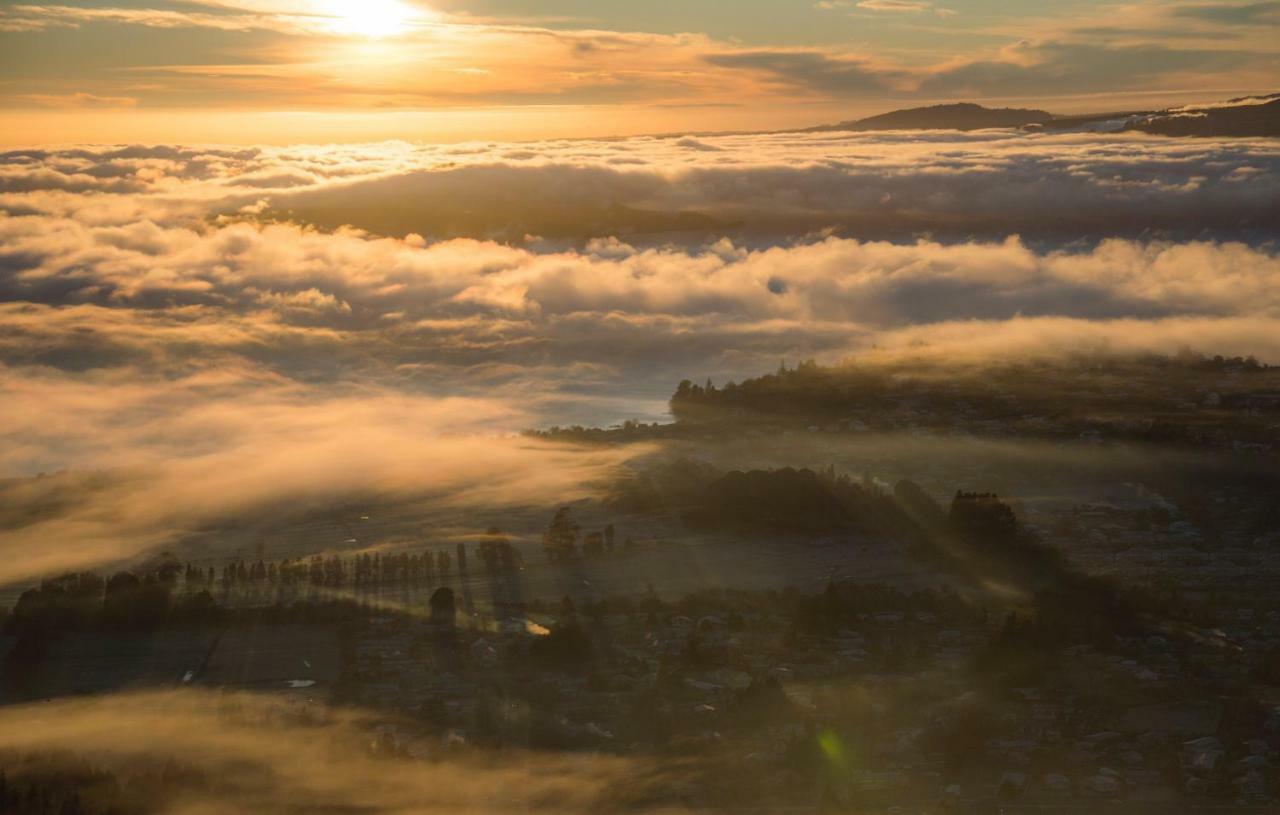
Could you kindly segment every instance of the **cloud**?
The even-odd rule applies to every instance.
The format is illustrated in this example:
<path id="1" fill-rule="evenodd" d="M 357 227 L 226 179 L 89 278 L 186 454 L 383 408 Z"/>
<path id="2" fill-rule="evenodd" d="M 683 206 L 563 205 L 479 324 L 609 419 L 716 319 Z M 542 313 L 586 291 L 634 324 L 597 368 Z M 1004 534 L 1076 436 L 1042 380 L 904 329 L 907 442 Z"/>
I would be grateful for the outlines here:
<path id="1" fill-rule="evenodd" d="M 919 13 L 928 9 L 932 5 L 922 0 L 860 0 L 854 5 L 858 8 L 873 11 L 897 13 Z"/>
<path id="2" fill-rule="evenodd" d="M 1236 172 L 1249 166 L 1270 177 L 1280 169 L 1280 153 L 1259 142 L 1155 142 L 1124 135 L 1112 138 L 985 136 L 934 134 L 790 134 L 699 139 L 698 152 L 676 139 L 529 145 L 495 163 L 492 155 L 451 157 L 448 167 L 428 158 L 422 170 L 295 191 L 271 199 L 276 214 L 334 228 L 347 224 L 385 234 L 514 238 L 527 234 L 564 238 L 688 231 L 710 235 L 735 227 L 772 234 L 836 228 L 863 236 L 903 239 L 926 232 L 952 237 L 1022 235 L 1075 238 L 1084 235 L 1133 235 L 1154 229 L 1189 236 L 1208 228 L 1237 236 L 1263 224 L 1260 214 L 1276 206 L 1275 196 L 1257 186 L 1240 184 Z"/>
<path id="3" fill-rule="evenodd" d="M 635 331 L 639 319 L 848 320 L 871 325 L 1062 310 L 1088 318 L 1253 311 L 1272 307 L 1273 257 L 1268 249 L 1209 242 L 1173 243 L 1202 233 L 1265 237 L 1279 157 L 1267 143 L 1157 140 L 1144 137 L 784 134 L 752 136 L 667 139 L 417 149 L 405 147 L 222 151 L 13 154 L 1 176 L 14 191 L 4 203 L 32 211 L 0 223 L 0 295 L 21 307 L 8 313 L 7 359 L 27 364 L 137 364 L 181 370 L 196 342 L 211 360 L 234 354 L 292 376 L 338 376 L 357 369 L 382 375 L 430 357 L 433 366 L 534 365 L 535 360 L 609 366 L 608 356 L 575 339 L 584 315 L 600 315 L 599 329 Z M 257 220 L 272 215 L 317 221 L 325 230 Z M 966 264 L 1005 265 L 1005 277 L 976 275 Z M 1091 243 L 1051 250 L 1055 235 Z M 448 239 L 456 234 L 505 236 L 509 241 Z M 1007 242 L 1012 231 L 1040 236 L 1035 242 Z M 337 227 L 350 222 L 400 240 Z M 834 227 L 839 237 L 815 238 L 812 233 Z M 209 222 L 209 209 L 236 214 Z M 694 223 L 695 235 L 667 231 Z M 615 170 L 619 156 L 637 162 Z"/>
<path id="4" fill-rule="evenodd" d="M 528 423 L 518 410 L 498 399 L 434 398 L 367 385 L 312 387 L 245 365 L 228 363 L 175 379 L 125 367 L 83 376 L 38 369 L 0 369 L 4 447 L 0 470 L 8 474 L 47 470 L 49 476 L 5 482 L 0 489 L 0 585 L 67 570 L 98 568 L 181 543 L 184 539 L 228 521 L 296 519 L 309 510 L 351 501 L 417 500 L 432 510 L 544 506 L 586 495 L 632 452 L 575 450 L 502 435 Z"/>
<path id="5" fill-rule="evenodd" d="M 770 77 L 777 85 L 835 97 L 859 97 L 877 92 L 900 99 L 997 98 L 1011 95 L 1049 100 L 1060 95 L 1114 92 L 1129 89 L 1147 92 L 1164 86 L 1179 87 L 1193 77 L 1240 75 L 1256 76 L 1270 59 L 1266 54 L 1246 48 L 1225 49 L 1206 43 L 1183 46 L 1161 42 L 1107 42 L 1096 28 L 1091 38 L 1021 40 L 990 55 L 961 57 L 922 68 L 908 69 L 868 57 L 811 49 L 758 49 L 707 55 L 708 63 L 751 71 Z"/>
<path id="6" fill-rule="evenodd" d="M 1144 85 L 1149 88 L 1155 83 L 1175 78 L 1234 71 L 1256 63 L 1257 55 L 1243 49 L 1234 51 L 1200 46 L 1182 47 L 1153 42 L 1115 43 L 1048 39 L 1022 42 L 1004 48 L 995 58 L 962 60 L 934 67 L 921 76 L 916 88 L 919 93 L 929 96 L 1051 95 L 1065 93 L 1097 93 L 1115 89 L 1117 76 L 1130 86 Z"/>
<path id="7" fill-rule="evenodd" d="M 13 4 L 0 11 L 0 31 L 31 32 L 52 28 L 73 28 L 96 24 L 129 25 L 162 30 L 196 28 L 228 32 L 268 31 L 292 35 L 332 35 L 344 33 L 335 23 L 342 11 L 343 3 L 320 0 L 238 0 L 231 2 L 201 0 L 197 2 L 175 4 L 188 7 L 183 9 L 121 6 L 84 6 L 57 4 Z M 426 8 L 404 4 L 403 25 L 414 26 L 435 18 Z"/>
<path id="8" fill-rule="evenodd" d="M 713 102 L 744 83 L 730 72 L 709 72 L 700 56 L 719 47 L 703 35 L 559 29 L 437 18 L 425 10 L 395 35 L 378 41 L 375 61 L 344 34 L 336 4 L 265 4 L 210 11 L 22 5 L 0 10 L 0 27 L 24 32 L 35 43 L 42 28 L 64 32 L 84 28 L 83 38 L 98 36 L 98 27 L 130 25 L 147 29 L 139 49 L 109 54 L 110 72 L 90 70 L 73 57 L 54 60 L 36 46 L 29 49 L 22 83 L 0 94 L 0 106 L 31 107 L 31 96 L 57 95 L 71 73 L 85 91 L 100 96 L 132 96 L 143 106 L 187 106 L 235 109 L 383 110 L 486 105 L 661 103 L 697 99 Z M 178 59 L 169 41 L 177 29 L 209 28 L 205 36 L 182 43 L 190 54 Z"/>
<path id="9" fill-rule="evenodd" d="M 105 23 L 131 25 L 162 29 L 191 28 L 195 27 L 232 31 L 244 31 L 256 28 L 278 28 L 281 22 L 276 17 L 256 14 L 237 15 L 182 11 L 153 8 L 100 7 L 73 6 L 53 4 L 15 4 L 0 12 L 0 30 L 20 32 L 62 27 L 75 27 L 89 23 Z"/>
<path id="10" fill-rule="evenodd" d="M 132 108 L 137 106 L 138 102 L 136 98 L 123 96 L 103 97 L 81 92 L 69 94 L 31 94 L 18 98 L 22 100 L 38 106 L 62 109 L 69 108 Z"/>
<path id="11" fill-rule="evenodd" d="M 832 355 L 870 343 L 879 331 L 956 319 L 1059 315 L 1086 319 L 1277 316 L 1277 259 L 1272 251 L 1238 244 L 1105 241 L 1093 248 L 1038 251 L 1015 239 L 990 243 L 878 242 L 825 238 L 755 249 L 724 240 L 698 247 L 641 247 L 614 240 L 593 241 L 581 249 L 531 249 L 461 239 L 422 246 L 349 232 L 328 234 L 282 225 L 233 224 L 204 234 L 186 233 L 142 243 L 151 251 L 110 247 L 97 277 L 85 272 L 96 242 L 26 273 L 20 299 L 1 311 L 0 355 L 14 365 L 50 367 L 70 372 L 145 370 L 168 376 L 249 363 L 290 379 L 340 386 L 354 379 L 397 389 L 427 388 L 462 395 L 524 396 L 526 423 L 558 422 L 556 394 L 575 393 L 588 404 L 620 389 L 659 402 L 672 382 L 698 369 L 749 374 L 779 356 Z"/>
<path id="12" fill-rule="evenodd" d="M 237 2 L 162 8 L 20 4 L 0 9 L 0 28 L 26 39 L 21 78 L 0 94 L 0 106 L 29 109 L 63 93 L 70 75 L 81 92 L 105 99 L 136 99 L 142 108 L 184 106 L 211 109 L 402 111 L 428 108 L 562 104 L 631 106 L 665 110 L 723 104 L 726 98 L 763 109 L 832 100 L 930 100 L 953 94 L 998 97 L 1165 91 L 1210 87 L 1263 88 L 1276 73 L 1276 57 L 1267 35 L 1277 18 L 1268 4 L 1134 3 L 1076 16 L 998 15 L 984 34 L 997 38 L 991 47 L 974 47 L 972 37 L 931 61 L 904 59 L 880 46 L 845 47 L 724 40 L 706 34 L 603 30 L 586 27 L 547 27 L 421 10 L 411 24 L 378 44 L 376 60 L 344 40 L 330 3 Z M 923 0 L 825 0 L 816 7 L 871 18 L 895 18 L 894 26 L 917 30 L 918 51 L 937 54 L 934 27 L 955 12 Z M 60 48 L 40 48 L 41 37 L 94 39 L 110 26 L 135 26 L 147 31 L 138 48 L 111 53 L 106 71 Z M 208 30 L 194 46 L 187 40 L 178 59 L 172 40 L 190 27 Z"/>
<path id="13" fill-rule="evenodd" d="M 856 0 L 825 0 L 817 4 L 817 8 L 830 9 L 856 9 L 879 13 L 904 14 L 912 15 L 930 12 L 940 17 L 950 17 L 956 14 L 954 10 L 936 6 L 928 0 Z"/>
<path id="14" fill-rule="evenodd" d="M 167 815 L 196 815 L 209 812 L 356 811 L 378 815 L 425 813 L 475 815 L 509 812 L 584 813 L 653 811 L 652 801 L 666 798 L 659 785 L 668 774 L 641 761 L 611 757 L 460 750 L 426 759 L 373 755 L 368 746 L 386 717 L 359 710 L 318 707 L 280 696 L 185 690 L 123 694 L 4 708 L 0 713 L 0 750 L 71 756 L 130 778 L 142 770 L 178 764 L 192 773 L 166 775 L 165 800 L 153 802 Z"/>
<path id="15" fill-rule="evenodd" d="M 1240 4 L 1198 4 L 1176 5 L 1169 11 L 1174 17 L 1188 18 L 1230 25 L 1280 25 L 1280 5 L 1274 2 L 1256 2 Z"/>
<path id="16" fill-rule="evenodd" d="M 756 71 L 768 74 L 786 84 L 820 92 L 841 95 L 888 91 L 894 87 L 894 80 L 904 76 L 905 72 L 874 63 L 868 58 L 829 55 L 811 50 L 785 50 L 760 49 L 709 54 L 705 59 L 711 65 Z"/>
<path id="17" fill-rule="evenodd" d="M 1113 93 L 1126 89 L 1147 92 L 1157 89 L 1202 87 L 1207 76 L 1221 77 L 1226 87 L 1267 87 L 1276 68 L 1274 49 L 1270 47 L 1267 28 L 1280 22 L 1280 14 L 1275 3 L 1227 4 L 1181 4 L 1137 3 L 1107 8 L 1102 15 L 1083 14 L 1067 20 L 1029 18 L 998 26 L 988 33 L 1007 36 L 1009 41 L 989 52 L 958 53 L 930 65 L 897 65 L 880 54 L 818 48 L 759 48 L 712 55 L 709 61 L 770 75 L 778 85 L 831 96 L 858 97 L 879 89 L 900 98 L 999 98 L 1013 95 L 1047 100 L 1059 95 Z M 947 18 L 955 12 L 921 0 L 826 0 L 815 7 L 824 10 L 864 11 L 913 16 L 929 11 Z"/>
<path id="18" fill-rule="evenodd" d="M 1094 347 L 1248 353 L 1280 363 L 1280 258 L 1272 241 L 1280 153 L 1273 143 L 1096 135 L 1032 136 L 1013 133 L 770 134 L 537 143 L 264 148 L 140 147 L 11 151 L 0 159 L 0 326 L 0 475 L 13 479 L 0 485 L 0 582 L 107 563 L 186 541 L 230 519 L 279 517 L 361 496 L 482 512 L 513 505 L 543 506 L 583 494 L 637 451 L 560 449 L 509 436 L 523 427 L 660 417 L 673 384 L 686 376 L 740 378 L 800 357 L 833 360 L 879 347 L 984 355 Z"/>
<path id="19" fill-rule="evenodd" d="M 1209 349 L 1226 356 L 1257 356 L 1273 360 L 1280 357 L 1280 343 L 1276 339 L 1280 321 L 1272 317 L 1128 319 L 1101 320 L 1055 317 L 1016 317 L 1006 320 L 959 320 L 909 327 L 877 334 L 877 347 L 861 358 L 869 363 L 879 359 L 920 358 L 948 364 L 986 364 L 993 360 L 1016 358 L 1058 359 L 1065 354 L 1171 354 L 1182 348 Z"/>
<path id="20" fill-rule="evenodd" d="M 334 231 L 345 224 L 383 235 L 419 234 L 431 241 L 459 236 L 519 242 L 527 235 L 576 240 L 617 234 L 642 243 L 646 235 L 683 234 L 695 242 L 743 232 L 785 239 L 828 228 L 855 237 L 909 240 L 926 233 L 950 240 L 1003 237 L 1011 233 L 1052 240 L 1122 236 L 1198 237 L 1210 229 L 1216 237 L 1264 237 L 1278 204 L 1268 179 L 1280 173 L 1280 151 L 1264 140 L 1168 140 L 1133 134 L 1032 136 L 1015 133 L 934 133 L 790 133 L 724 136 L 421 146 L 400 143 L 324 148 L 150 148 L 11 151 L 0 155 L 0 212 L 66 217 L 52 229 L 71 232 L 88 225 L 114 228 L 112 241 L 157 240 L 172 226 L 201 228 L 211 213 L 225 219 L 296 220 Z M 14 219 L 3 227 L 15 238 L 37 223 Z M 11 246 L 6 263 L 22 260 Z"/>

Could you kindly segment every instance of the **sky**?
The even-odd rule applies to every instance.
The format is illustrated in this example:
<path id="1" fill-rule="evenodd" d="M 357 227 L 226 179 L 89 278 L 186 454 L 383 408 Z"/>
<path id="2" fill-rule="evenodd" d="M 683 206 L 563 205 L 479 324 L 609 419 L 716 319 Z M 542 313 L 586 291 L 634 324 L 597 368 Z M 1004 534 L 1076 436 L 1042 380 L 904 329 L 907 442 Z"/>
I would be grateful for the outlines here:
<path id="1" fill-rule="evenodd" d="M 1067 0 L 1031 4 L 973 0 L 692 0 L 642 3 L 619 0 L 199 0 L 107 0 L 102 2 L 0 3 L 0 105 L 6 121 L 0 141 L 9 145 L 108 141 L 258 143 L 513 139 L 793 127 L 844 119 L 903 106 L 961 99 L 1074 112 L 1152 106 L 1270 90 L 1280 71 L 1280 2 L 1114 2 Z"/>

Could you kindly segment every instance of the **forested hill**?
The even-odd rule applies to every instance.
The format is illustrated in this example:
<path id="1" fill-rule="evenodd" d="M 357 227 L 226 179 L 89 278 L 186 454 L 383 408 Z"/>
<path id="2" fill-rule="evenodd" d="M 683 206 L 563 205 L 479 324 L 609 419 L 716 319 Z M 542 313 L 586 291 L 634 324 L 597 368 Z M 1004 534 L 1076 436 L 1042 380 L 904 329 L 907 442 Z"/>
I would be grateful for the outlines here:
<path id="1" fill-rule="evenodd" d="M 1248 137 L 1280 137 L 1280 95 L 1274 94 L 1266 97 L 1232 100 L 1219 106 L 1166 111 L 1152 115 L 1136 117 L 1127 125 L 1126 129 L 1167 136 Z"/>
<path id="2" fill-rule="evenodd" d="M 699 385 L 682 381 L 669 402 L 672 414 L 679 425 L 709 426 L 767 423 L 831 432 L 886 431 L 954 431 L 983 435 L 1114 437 L 1202 444 L 1226 443 L 1266 447 L 1274 441 L 1271 428 L 1280 412 L 1280 368 L 1264 366 L 1252 358 L 1207 357 L 1186 353 L 1173 357 L 1108 357 L 1048 362 L 1017 361 L 974 368 L 936 363 L 853 364 L 825 367 L 809 362 L 737 383 Z"/>

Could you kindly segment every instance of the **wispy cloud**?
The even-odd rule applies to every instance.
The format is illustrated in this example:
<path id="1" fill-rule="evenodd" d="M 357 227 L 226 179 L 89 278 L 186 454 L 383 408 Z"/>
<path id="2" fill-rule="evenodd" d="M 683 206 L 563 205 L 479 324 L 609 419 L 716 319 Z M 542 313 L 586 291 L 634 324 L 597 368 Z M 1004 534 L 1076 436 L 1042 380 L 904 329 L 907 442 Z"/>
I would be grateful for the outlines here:
<path id="1" fill-rule="evenodd" d="M 255 29 L 288 29 L 297 27 L 277 15 L 261 14 L 223 14 L 153 8 L 106 7 L 57 5 L 15 4 L 0 12 L 0 30 L 19 31 L 32 31 L 53 27 L 77 27 L 84 24 L 106 23 L 164 29 L 191 28 L 204 28 L 229 31 L 245 31 Z"/>
<path id="2" fill-rule="evenodd" d="M 100 108 L 115 109 L 136 107 L 138 103 L 137 98 L 124 96 L 106 97 L 81 92 L 65 94 L 32 94 L 16 97 L 20 101 L 30 103 L 38 106 L 59 109 Z"/>
<path id="3" fill-rule="evenodd" d="M 984 30 L 979 47 L 970 36 L 963 48 L 939 48 L 926 31 L 914 49 L 932 57 L 905 61 L 893 50 L 866 43 L 854 48 L 817 44 L 744 43 L 697 33 L 673 34 L 563 26 L 556 28 L 422 12 L 391 37 L 375 45 L 343 34 L 341 19 L 328 4 L 247 2 L 162 8 L 22 4 L 0 9 L 0 29 L 35 38 L 41 29 L 62 30 L 108 26 L 139 26 L 152 31 L 152 41 L 135 51 L 111 56 L 108 72 L 80 70 L 75 55 L 54 60 L 39 49 L 25 50 L 23 80 L 13 84 L 0 104 L 22 108 L 65 93 L 59 82 L 79 71 L 79 92 L 102 98 L 134 98 L 144 105 L 263 108 L 409 109 L 444 106 L 573 104 L 584 105 L 714 105 L 729 97 L 760 105 L 841 99 L 930 98 L 945 95 L 1009 96 L 1131 92 L 1192 87 L 1264 87 L 1276 73 L 1276 55 L 1266 36 L 1276 17 L 1268 4 L 1131 4 L 1097 15 L 1004 16 Z M 924 0 L 823 0 L 817 8 L 918 27 L 951 28 L 953 11 Z M 186 62 L 156 57 L 175 54 L 163 39 L 178 29 L 208 30 Z"/>
<path id="4" fill-rule="evenodd" d="M 162 811 L 176 815 L 235 811 L 348 810 L 380 815 L 404 813 L 487 815 L 498 813 L 593 813 L 654 811 L 641 802 L 653 799 L 667 774 L 643 761 L 610 757 L 456 750 L 446 757 L 430 761 L 372 754 L 367 745 L 388 717 L 367 711 L 311 706 L 300 700 L 277 696 L 188 690 L 113 695 L 5 708 L 0 714 L 0 750 L 67 755 L 129 777 L 140 767 L 178 765 L 194 772 L 166 781 Z M 679 811 L 668 807 L 661 810 L 670 815 Z M 188 787 L 186 779 L 203 779 Z"/>

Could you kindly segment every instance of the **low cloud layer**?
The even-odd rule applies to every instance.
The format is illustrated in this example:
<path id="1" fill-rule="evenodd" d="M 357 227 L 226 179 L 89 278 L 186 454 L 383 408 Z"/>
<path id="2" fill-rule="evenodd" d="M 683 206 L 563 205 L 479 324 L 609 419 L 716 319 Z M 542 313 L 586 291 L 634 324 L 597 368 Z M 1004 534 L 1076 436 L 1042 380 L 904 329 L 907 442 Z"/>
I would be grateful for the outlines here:
<path id="1" fill-rule="evenodd" d="M 0 154 L 0 210 L 15 214 L 71 215 L 93 224 L 122 226 L 143 219 L 169 224 L 181 216 L 200 222 L 210 214 L 295 220 L 329 229 L 347 225 L 395 237 L 523 239 L 526 235 L 567 239 L 654 234 L 708 237 L 762 232 L 774 239 L 830 228 L 856 238 L 910 239 L 926 232 L 948 240 L 1015 235 L 1050 240 L 1129 236 L 1271 238 L 1279 210 L 1280 147 L 1268 140 L 1167 140 L 1135 135 L 1025 135 L 1014 132 L 938 133 L 803 133 L 421 146 L 396 143 L 342 148 L 193 149 L 132 147 L 110 150 L 16 151 Z"/>
<path id="2" fill-rule="evenodd" d="M 633 762 L 605 756 L 582 757 L 504 752 L 500 757 L 464 750 L 432 761 L 373 755 L 368 748 L 379 720 L 365 711 L 317 708 L 288 698 L 188 691 L 136 693 L 6 708 L 0 715 L 0 750 L 65 755 L 129 777 L 177 764 L 188 772 L 157 790 L 164 797 L 152 803 L 168 815 L 193 815 L 216 812 L 353 811 L 378 815 L 397 813 L 463 813 L 477 815 L 509 812 L 585 813 L 658 811 L 640 804 L 645 783 L 657 783 L 658 774 Z"/>
<path id="3" fill-rule="evenodd" d="M 1267 141 L 1164 140 L 1140 136 L 1029 136 L 996 133 L 794 134 L 511 144 L 266 149 L 137 147 L 8 153 L 0 164 L 0 246 L 0 359 L 17 371 L 45 368 L 85 377 L 120 371 L 180 379 L 211 370 L 246 370 L 322 388 L 367 387 L 430 397 L 459 396 L 520 403 L 523 420 L 541 423 L 582 418 L 575 403 L 599 418 L 656 410 L 672 381 L 687 375 L 740 376 L 785 356 L 834 356 L 871 345 L 880 332 L 968 320 L 1063 318 L 1096 322 L 1273 319 L 1278 310 L 1275 235 L 1280 150 Z"/>
<path id="4" fill-rule="evenodd" d="M 497 400 L 432 398 L 370 387 L 315 388 L 258 370 L 213 369 L 179 378 L 154 377 L 131 367 L 78 376 L 31 368 L 0 368 L 1 420 L 5 426 L 0 468 L 7 473 L 46 472 L 41 478 L 0 481 L 0 583 L 131 560 L 231 519 L 255 517 L 287 521 L 344 501 L 419 499 L 433 507 L 482 509 L 546 505 L 590 494 L 634 450 L 580 450 L 496 435 L 530 420 Z"/>
<path id="5" fill-rule="evenodd" d="M 1251 354 L 1280 363 L 1280 258 L 1275 247 L 1277 147 L 1262 141 L 1179 141 L 1140 137 L 993 134 L 791 134 L 439 147 L 236 149 L 147 147 L 9 153 L 0 164 L 0 416 L 2 503 L 0 582 L 128 558 L 239 514 L 360 494 L 421 498 L 456 507 L 548 503 L 581 494 L 635 451 L 594 453 L 535 445 L 508 436 L 523 427 L 660 418 L 674 383 L 685 377 L 739 378 L 773 368 L 779 360 L 909 351 L 973 357 L 1111 349 Z M 947 236 L 912 229 L 918 224 L 965 224 Z M 562 234 L 537 234 L 536 219 L 565 226 Z M 1018 237 L 1018 223 L 1037 224 L 1042 233 Z"/>

